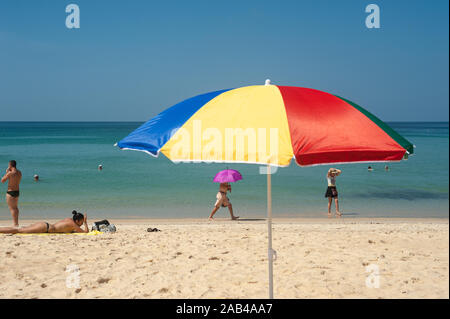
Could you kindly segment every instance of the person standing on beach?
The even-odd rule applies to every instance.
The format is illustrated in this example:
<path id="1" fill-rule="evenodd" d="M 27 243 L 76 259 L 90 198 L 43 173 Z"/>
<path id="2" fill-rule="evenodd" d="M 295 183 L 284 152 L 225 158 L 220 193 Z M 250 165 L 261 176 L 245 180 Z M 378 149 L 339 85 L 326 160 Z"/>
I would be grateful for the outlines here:
<path id="1" fill-rule="evenodd" d="M 342 215 L 339 210 L 338 194 L 336 186 L 336 177 L 340 175 L 341 174 L 341 170 L 334 168 L 330 168 L 327 173 L 327 180 L 328 186 L 325 195 L 326 198 L 328 198 L 328 217 L 331 217 L 331 206 L 333 197 L 335 199 L 336 217 L 341 217 Z"/>
<path id="2" fill-rule="evenodd" d="M 7 169 L 6 170 L 6 174 L 2 177 L 1 182 L 4 183 L 8 180 L 8 186 L 6 196 L 6 201 L 10 211 L 13 219 L 14 227 L 19 227 L 18 217 L 19 217 L 18 201 L 19 199 L 19 185 L 22 177 L 22 173 L 16 167 L 17 164 L 15 160 L 11 160 Z"/>
<path id="3" fill-rule="evenodd" d="M 219 191 L 216 196 L 217 199 L 215 203 L 215 206 L 211 213 L 209 217 L 209 220 L 213 220 L 214 215 L 220 207 L 228 207 L 231 217 L 232 220 L 235 220 L 239 218 L 239 216 L 234 216 L 233 212 L 232 205 L 227 196 L 227 192 L 230 191 L 231 194 L 231 185 L 228 183 L 220 183 Z"/>

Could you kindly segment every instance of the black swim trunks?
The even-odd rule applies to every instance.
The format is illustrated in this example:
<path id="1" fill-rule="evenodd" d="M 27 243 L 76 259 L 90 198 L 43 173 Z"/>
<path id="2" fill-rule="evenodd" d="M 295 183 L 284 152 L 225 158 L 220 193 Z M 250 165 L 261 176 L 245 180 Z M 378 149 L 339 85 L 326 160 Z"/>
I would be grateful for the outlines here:
<path id="1" fill-rule="evenodd" d="M 7 195 L 8 194 L 13 197 L 19 197 L 19 191 L 7 191 Z"/>
<path id="2" fill-rule="evenodd" d="M 334 198 L 338 197 L 338 193 L 336 187 L 334 186 L 328 186 L 325 194 L 325 197 L 329 197 Z"/>

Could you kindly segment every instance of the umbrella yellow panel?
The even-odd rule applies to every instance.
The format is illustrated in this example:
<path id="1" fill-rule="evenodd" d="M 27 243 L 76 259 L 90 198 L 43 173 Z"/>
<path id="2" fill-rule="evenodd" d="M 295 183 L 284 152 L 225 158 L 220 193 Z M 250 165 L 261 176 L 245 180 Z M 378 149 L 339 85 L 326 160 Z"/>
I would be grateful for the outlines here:
<path id="1" fill-rule="evenodd" d="M 288 166 L 293 156 L 293 151 L 284 102 L 279 90 L 276 86 L 269 85 L 267 86 L 249 86 L 227 91 L 214 98 L 201 107 L 166 143 L 161 149 L 162 153 L 173 161 L 206 162 L 233 162 L 271 164 L 281 166 Z"/>

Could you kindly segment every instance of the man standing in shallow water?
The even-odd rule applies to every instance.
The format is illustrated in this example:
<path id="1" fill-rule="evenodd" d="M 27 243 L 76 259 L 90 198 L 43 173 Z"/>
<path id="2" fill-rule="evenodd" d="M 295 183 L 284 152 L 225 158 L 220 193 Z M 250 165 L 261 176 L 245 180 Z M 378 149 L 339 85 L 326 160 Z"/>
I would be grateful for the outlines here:
<path id="1" fill-rule="evenodd" d="M 19 227 L 18 217 L 19 215 L 18 203 L 19 197 L 19 185 L 22 177 L 22 173 L 16 167 L 17 164 L 15 160 L 11 160 L 7 169 L 6 170 L 6 174 L 2 177 L 1 182 L 4 183 L 8 180 L 8 186 L 6 196 L 6 200 L 13 219 L 14 227 Z"/>

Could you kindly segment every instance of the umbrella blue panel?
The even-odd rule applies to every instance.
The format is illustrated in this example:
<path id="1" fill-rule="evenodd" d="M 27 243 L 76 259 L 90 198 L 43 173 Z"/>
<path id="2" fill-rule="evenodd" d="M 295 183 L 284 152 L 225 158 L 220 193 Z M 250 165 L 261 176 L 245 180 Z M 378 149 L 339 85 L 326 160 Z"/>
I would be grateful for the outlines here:
<path id="1" fill-rule="evenodd" d="M 230 89 L 215 91 L 190 98 L 179 103 L 162 112 L 142 125 L 116 144 L 120 149 L 129 149 L 143 151 L 155 156 L 157 156 L 159 151 L 164 145 L 188 119 L 204 105 L 217 96 L 229 90 Z"/>

